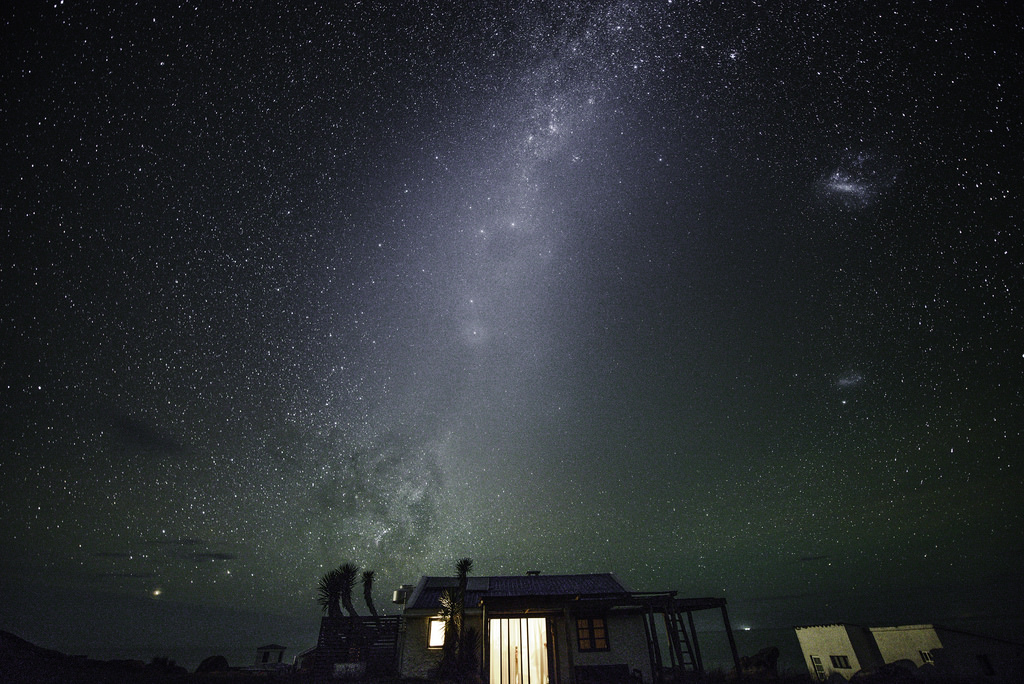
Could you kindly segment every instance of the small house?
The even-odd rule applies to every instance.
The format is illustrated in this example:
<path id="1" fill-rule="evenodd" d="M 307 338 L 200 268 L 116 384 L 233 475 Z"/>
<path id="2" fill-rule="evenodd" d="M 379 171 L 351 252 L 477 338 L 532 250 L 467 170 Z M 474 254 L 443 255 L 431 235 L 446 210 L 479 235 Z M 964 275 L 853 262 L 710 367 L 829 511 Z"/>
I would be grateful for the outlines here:
<path id="1" fill-rule="evenodd" d="M 534 572 L 518 576 L 469 577 L 465 588 L 463 629 L 474 629 L 479 636 L 475 661 L 484 681 L 490 684 L 589 684 L 593 682 L 654 681 L 675 673 L 704 671 L 692 611 L 711 609 L 721 610 L 734 658 L 738 662 L 723 598 L 679 599 L 674 592 L 632 592 L 613 574 L 544 575 Z M 399 674 L 404 677 L 432 677 L 438 670 L 444 642 L 445 621 L 442 615 L 442 592 L 456 590 L 456 578 L 424 576 L 414 587 L 407 585 L 395 593 L 395 601 L 403 605 L 403 634 L 399 652 Z"/>
<path id="2" fill-rule="evenodd" d="M 283 663 L 283 656 L 287 647 L 276 644 L 270 644 L 261 646 L 256 649 L 256 659 L 254 665 L 254 669 L 277 669 L 288 665 Z"/>
<path id="3" fill-rule="evenodd" d="M 849 680 L 858 670 L 871 671 L 897 664 L 908 669 L 927 668 L 943 676 L 958 678 L 984 678 L 988 681 L 1019 681 L 1024 672 L 1024 645 L 929 624 L 871 627 L 842 624 L 796 627 L 796 632 L 809 672 L 817 679 L 824 680 L 835 672 Z"/>
<path id="4" fill-rule="evenodd" d="M 833 673 L 837 673 L 847 679 L 860 670 L 877 668 L 884 663 L 869 630 L 860 626 L 835 623 L 837 624 L 796 627 L 796 634 L 809 671 L 817 680 L 824 680 Z"/>

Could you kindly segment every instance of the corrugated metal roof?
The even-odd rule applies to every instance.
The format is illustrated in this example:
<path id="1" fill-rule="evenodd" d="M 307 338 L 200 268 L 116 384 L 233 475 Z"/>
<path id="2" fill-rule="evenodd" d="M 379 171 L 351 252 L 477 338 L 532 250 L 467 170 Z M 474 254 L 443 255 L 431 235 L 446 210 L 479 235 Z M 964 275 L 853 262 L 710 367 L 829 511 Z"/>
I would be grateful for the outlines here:
<path id="1" fill-rule="evenodd" d="M 629 592 L 610 572 L 597 574 L 553 575 L 499 576 L 468 578 L 465 605 L 469 607 L 477 606 L 482 598 L 543 597 L 590 597 L 623 595 Z M 423 576 L 406 606 L 406 610 L 433 610 L 439 608 L 439 599 L 444 589 L 457 587 L 457 579 L 450 577 L 439 577 Z"/>

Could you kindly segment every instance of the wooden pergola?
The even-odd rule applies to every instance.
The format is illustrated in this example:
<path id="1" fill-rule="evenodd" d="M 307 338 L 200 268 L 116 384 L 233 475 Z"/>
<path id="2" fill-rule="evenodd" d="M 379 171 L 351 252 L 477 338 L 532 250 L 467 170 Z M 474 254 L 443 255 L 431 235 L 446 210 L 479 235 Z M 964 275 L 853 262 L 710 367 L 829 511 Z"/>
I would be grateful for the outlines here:
<path id="1" fill-rule="evenodd" d="M 632 593 L 631 597 L 644 607 L 645 627 L 652 668 L 656 680 L 671 680 L 673 674 L 681 672 L 705 672 L 693 614 L 699 611 L 720 610 L 736 673 L 742 675 L 739 657 L 726 607 L 726 599 L 722 597 L 678 598 L 675 591 L 648 593 Z M 664 630 L 668 646 L 668 664 L 664 660 L 658 629 L 659 614 L 664 625 Z"/>

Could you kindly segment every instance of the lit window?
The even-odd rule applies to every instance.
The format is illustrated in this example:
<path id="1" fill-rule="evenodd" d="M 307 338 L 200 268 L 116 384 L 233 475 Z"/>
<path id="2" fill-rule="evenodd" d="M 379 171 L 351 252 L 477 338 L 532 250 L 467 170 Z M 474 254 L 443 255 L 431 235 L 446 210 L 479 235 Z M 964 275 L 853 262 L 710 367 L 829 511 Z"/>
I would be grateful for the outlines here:
<path id="1" fill-rule="evenodd" d="M 428 648 L 442 648 L 444 643 L 445 625 L 444 620 L 437 618 L 429 620 Z"/>
<path id="2" fill-rule="evenodd" d="M 930 650 L 923 650 L 919 652 L 921 657 L 922 663 L 929 664 L 935 663 L 934 662 L 933 656 Z"/>
<path id="3" fill-rule="evenodd" d="M 842 655 L 831 655 L 830 658 L 833 668 L 840 669 L 849 669 L 851 668 L 848 656 Z"/>
<path id="4" fill-rule="evenodd" d="M 609 650 L 608 638 L 606 624 L 604 618 L 577 618 L 578 650 L 582 652 L 587 651 L 604 651 Z"/>

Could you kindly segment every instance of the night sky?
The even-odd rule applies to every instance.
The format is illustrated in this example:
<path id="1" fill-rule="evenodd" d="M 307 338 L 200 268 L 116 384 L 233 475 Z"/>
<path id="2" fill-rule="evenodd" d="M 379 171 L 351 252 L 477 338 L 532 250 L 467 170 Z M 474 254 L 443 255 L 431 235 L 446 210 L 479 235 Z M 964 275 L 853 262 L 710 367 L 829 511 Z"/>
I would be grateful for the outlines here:
<path id="1" fill-rule="evenodd" d="M 0 405 L 0 628 L 69 653 L 130 644 L 260 644 L 306 630 L 314 644 L 317 577 L 345 560 L 377 571 L 378 605 L 391 611 L 390 590 L 472 556 L 475 574 L 614 572 L 633 588 L 727 597 L 734 624 L 762 628 L 826 622 L 935 622 L 1024 635 L 1024 461 L 1024 252 L 1020 221 L 1024 172 L 1024 21 L 1014 2 L 749 2 L 295 3 L 107 4 L 67 0 L 2 15 Z"/>

